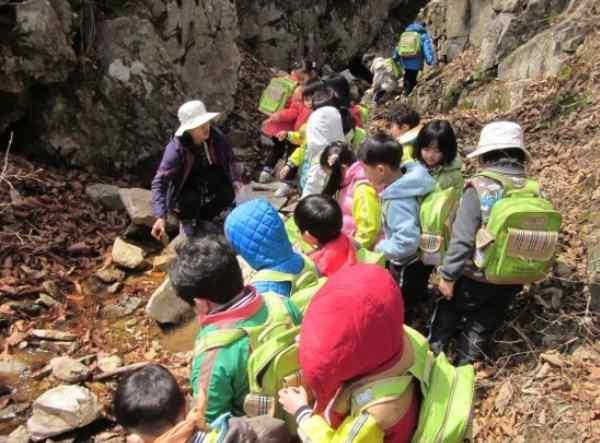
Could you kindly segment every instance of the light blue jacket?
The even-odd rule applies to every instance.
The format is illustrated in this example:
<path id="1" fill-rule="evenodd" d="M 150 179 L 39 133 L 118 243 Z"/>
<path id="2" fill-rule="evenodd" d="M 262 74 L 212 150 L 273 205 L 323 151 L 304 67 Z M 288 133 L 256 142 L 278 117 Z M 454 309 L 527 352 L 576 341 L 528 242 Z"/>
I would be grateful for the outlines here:
<path id="1" fill-rule="evenodd" d="M 383 216 L 384 239 L 376 245 L 375 250 L 384 254 L 386 258 L 396 264 L 405 264 L 416 255 L 420 243 L 419 200 L 434 189 L 436 182 L 429 174 L 426 168 L 418 162 L 409 162 L 404 165 L 407 171 L 404 175 L 390 185 L 381 193 Z"/>
<path id="2" fill-rule="evenodd" d="M 428 65 L 434 65 L 437 61 L 431 39 L 425 28 L 420 23 L 413 23 L 407 27 L 405 31 L 410 31 L 419 32 L 421 39 L 421 48 L 422 46 L 421 54 L 415 57 L 400 57 L 396 47 L 394 47 L 392 58 L 393 58 L 395 62 L 400 63 L 404 69 L 421 71 L 423 68 L 425 60 Z"/>
<path id="3" fill-rule="evenodd" d="M 282 220 L 277 210 L 265 199 L 255 199 L 244 203 L 233 210 L 225 220 L 225 233 L 227 238 L 236 252 L 243 257 L 250 266 L 257 271 L 265 269 L 294 274 L 300 274 L 304 267 L 304 258 L 293 250 Z M 257 281 L 252 284 L 259 293 L 272 292 L 288 297 L 292 288 L 289 282 Z"/>

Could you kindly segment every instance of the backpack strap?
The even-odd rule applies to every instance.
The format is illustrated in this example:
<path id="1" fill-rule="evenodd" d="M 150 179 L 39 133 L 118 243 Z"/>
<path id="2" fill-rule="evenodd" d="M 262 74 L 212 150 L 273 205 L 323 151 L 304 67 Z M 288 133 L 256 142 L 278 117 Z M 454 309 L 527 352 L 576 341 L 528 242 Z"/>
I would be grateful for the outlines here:
<path id="1" fill-rule="evenodd" d="M 264 269 L 257 272 L 252 276 L 251 283 L 262 282 L 266 281 L 279 282 L 288 282 L 293 283 L 296 277 L 294 274 L 268 269 Z"/>
<path id="2" fill-rule="evenodd" d="M 288 322 L 290 318 L 287 308 L 281 296 L 274 294 L 268 294 L 263 294 L 263 299 L 267 307 L 268 311 L 268 318 L 267 323 L 271 324 L 275 323 L 284 322 Z"/>
<path id="3" fill-rule="evenodd" d="M 231 328 L 229 329 L 221 329 L 210 332 L 199 338 L 194 347 L 194 355 L 197 356 L 207 351 L 218 348 L 226 347 L 247 335 L 246 331 L 242 328 Z"/>
<path id="4" fill-rule="evenodd" d="M 354 416 L 358 415 L 369 408 L 376 405 L 398 399 L 407 389 L 413 380 L 412 375 L 396 376 L 379 379 L 362 386 L 356 390 L 352 392 L 351 401 L 351 414 Z"/>

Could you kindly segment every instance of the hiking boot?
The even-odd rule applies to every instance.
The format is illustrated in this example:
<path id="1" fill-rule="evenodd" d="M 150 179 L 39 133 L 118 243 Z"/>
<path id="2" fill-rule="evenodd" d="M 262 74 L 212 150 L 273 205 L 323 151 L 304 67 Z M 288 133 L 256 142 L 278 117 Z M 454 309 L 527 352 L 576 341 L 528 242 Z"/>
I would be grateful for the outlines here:
<path id="1" fill-rule="evenodd" d="M 260 174 L 258 179 L 259 183 L 264 184 L 269 183 L 273 181 L 273 177 L 272 172 L 271 172 L 267 170 L 263 170 Z"/>

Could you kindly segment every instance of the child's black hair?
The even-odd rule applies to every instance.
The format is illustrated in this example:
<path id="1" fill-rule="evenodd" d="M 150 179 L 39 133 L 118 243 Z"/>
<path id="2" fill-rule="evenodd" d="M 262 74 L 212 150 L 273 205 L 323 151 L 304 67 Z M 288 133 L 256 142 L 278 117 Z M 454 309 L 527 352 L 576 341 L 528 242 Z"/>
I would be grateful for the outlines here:
<path id="1" fill-rule="evenodd" d="M 329 196 L 313 194 L 303 198 L 298 204 L 294 212 L 294 219 L 296 224 L 301 232 L 307 232 L 317 239 L 318 243 L 322 245 L 334 240 L 340 235 L 343 222 L 342 212 L 340 207 L 336 200 Z"/>
<path id="2" fill-rule="evenodd" d="M 320 159 L 320 164 L 322 168 L 331 170 L 328 180 L 322 193 L 325 195 L 333 196 L 340 190 L 343 180 L 343 175 L 342 166 L 350 166 L 356 161 L 356 157 L 350 146 L 346 143 L 337 141 L 330 144 L 323 150 Z M 331 164 L 330 160 L 334 160 Z"/>
<path id="3" fill-rule="evenodd" d="M 346 134 L 352 130 L 356 128 L 356 122 L 352 113 L 348 108 L 342 108 L 340 109 L 339 109 L 342 121 L 342 125 L 343 133 Z"/>
<path id="4" fill-rule="evenodd" d="M 527 157 L 524 151 L 518 148 L 509 148 L 507 149 L 497 150 L 486 153 L 481 156 L 481 161 L 484 163 L 495 163 L 504 160 L 510 159 L 511 160 L 515 160 L 520 163 L 526 163 Z"/>
<path id="5" fill-rule="evenodd" d="M 311 79 L 306 82 L 303 86 L 303 91 L 302 89 L 303 97 L 306 99 L 311 97 L 318 91 L 326 87 L 322 80 L 318 79 Z"/>
<path id="6" fill-rule="evenodd" d="M 448 165 L 453 162 L 457 155 L 457 143 L 455 133 L 450 123 L 445 120 L 433 120 L 425 125 L 419 132 L 416 141 L 413 154 L 416 160 L 424 163 L 422 156 L 422 150 L 434 143 L 443 155 L 442 164 Z"/>
<path id="7" fill-rule="evenodd" d="M 343 108 L 349 108 L 351 105 L 351 94 L 350 85 L 347 79 L 343 75 L 339 74 L 334 75 L 324 79 L 325 84 L 330 87 L 334 91 L 336 96 L 338 100 L 338 107 Z"/>
<path id="8" fill-rule="evenodd" d="M 411 129 L 419 125 L 420 121 L 420 114 L 416 111 L 404 104 L 398 104 L 392 111 L 388 113 L 388 120 L 392 123 L 394 123 L 400 126 L 407 124 Z"/>
<path id="9" fill-rule="evenodd" d="M 193 306 L 195 298 L 202 298 L 217 304 L 224 304 L 230 301 L 242 291 L 244 284 L 241 270 L 234 251 L 222 235 L 210 234 L 201 238 L 188 238 L 177 250 L 177 258 L 169 270 L 169 276 L 178 296 Z"/>
<path id="10" fill-rule="evenodd" d="M 318 76 L 319 69 L 318 65 L 315 61 L 304 58 L 306 59 L 302 59 L 293 65 L 293 70 L 297 70 L 302 72 L 310 76 L 310 77 L 314 77 Z"/>
<path id="11" fill-rule="evenodd" d="M 118 423 L 125 428 L 132 431 L 158 437 L 169 429 L 176 425 L 185 409 L 185 398 L 174 376 L 165 368 L 156 364 L 149 364 L 137 370 L 119 381 L 113 400 L 114 411 Z"/>
<path id="12" fill-rule="evenodd" d="M 400 164 L 402 152 L 402 147 L 394 138 L 387 134 L 382 132 L 380 132 L 364 141 L 358 153 L 358 157 L 361 162 L 369 166 L 375 166 L 379 164 L 384 164 L 397 171 L 400 167 Z"/>

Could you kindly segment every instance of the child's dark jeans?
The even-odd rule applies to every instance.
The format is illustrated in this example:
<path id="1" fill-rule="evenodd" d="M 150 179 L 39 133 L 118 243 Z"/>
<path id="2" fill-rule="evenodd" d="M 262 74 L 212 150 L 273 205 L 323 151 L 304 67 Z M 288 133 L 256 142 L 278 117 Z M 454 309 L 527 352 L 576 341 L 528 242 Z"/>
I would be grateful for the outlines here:
<path id="1" fill-rule="evenodd" d="M 456 348 L 457 356 L 455 363 L 458 365 L 470 363 L 482 359 L 485 355 L 485 348 L 489 340 L 499 325 L 504 319 L 511 302 L 522 289 L 523 285 L 499 285 L 477 281 L 464 276 L 456 281 L 453 298 L 449 300 L 439 299 L 432 318 L 429 341 L 434 352 L 448 352 L 449 341 L 460 333 L 457 338 Z"/>
<path id="2" fill-rule="evenodd" d="M 401 289 L 405 307 L 405 323 L 413 326 L 418 319 L 419 306 L 423 304 L 427 301 L 427 291 L 429 278 L 433 270 L 432 266 L 424 265 L 421 260 L 415 259 L 414 261 L 402 266 L 388 263 L 388 269 L 391 273 Z"/>

